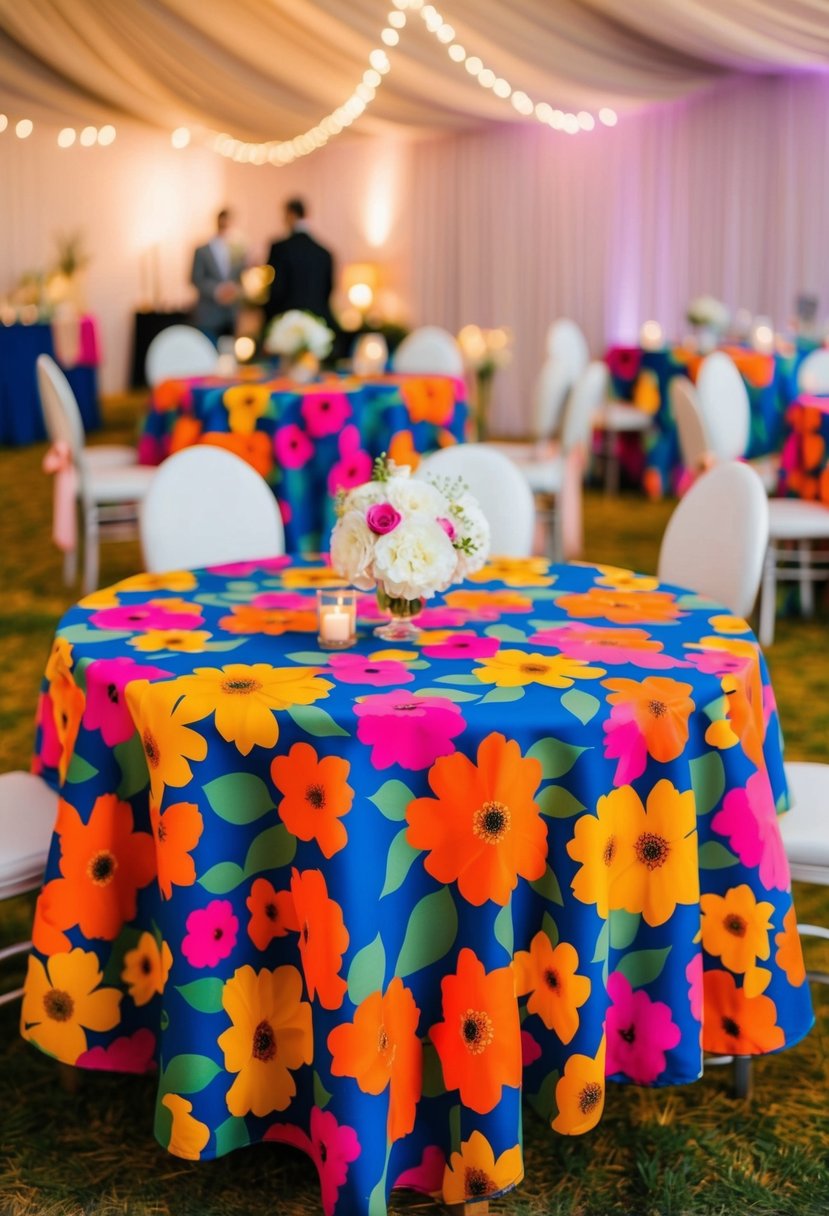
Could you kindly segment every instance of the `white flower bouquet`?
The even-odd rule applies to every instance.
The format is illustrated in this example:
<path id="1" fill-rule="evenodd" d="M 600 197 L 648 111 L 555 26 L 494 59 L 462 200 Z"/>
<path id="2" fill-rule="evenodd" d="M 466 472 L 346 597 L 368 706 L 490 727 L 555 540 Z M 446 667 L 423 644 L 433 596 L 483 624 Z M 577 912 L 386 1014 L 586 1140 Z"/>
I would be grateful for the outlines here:
<path id="1" fill-rule="evenodd" d="M 263 345 L 266 352 L 297 360 L 308 353 L 318 359 L 323 359 L 330 353 L 334 338 L 333 332 L 322 319 L 308 312 L 292 309 L 274 318 L 265 337 Z"/>
<path id="2" fill-rule="evenodd" d="M 411 478 L 408 466 L 397 466 L 384 455 L 376 460 L 372 480 L 337 497 L 337 520 L 331 536 L 331 564 L 335 571 L 362 591 L 377 588 L 379 606 L 401 620 L 383 628 L 382 636 L 401 640 L 410 635 L 407 619 L 419 613 L 423 601 L 481 568 L 488 558 L 490 540 L 489 525 L 478 504 L 461 480 L 429 482 Z"/>
<path id="3" fill-rule="evenodd" d="M 689 302 L 686 309 L 686 319 L 690 324 L 709 329 L 717 333 L 723 333 L 727 329 L 730 319 L 730 312 L 724 303 L 710 296 L 699 296 Z"/>

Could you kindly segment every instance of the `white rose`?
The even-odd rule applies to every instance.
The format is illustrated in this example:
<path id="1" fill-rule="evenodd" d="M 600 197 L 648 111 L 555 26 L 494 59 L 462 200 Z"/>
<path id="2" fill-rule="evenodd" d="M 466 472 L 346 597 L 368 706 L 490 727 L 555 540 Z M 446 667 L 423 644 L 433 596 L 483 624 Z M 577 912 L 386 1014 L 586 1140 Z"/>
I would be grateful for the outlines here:
<path id="1" fill-rule="evenodd" d="M 469 539 L 473 551 L 469 553 L 457 551 L 458 563 L 455 580 L 460 581 L 468 575 L 481 569 L 489 558 L 491 540 L 489 524 L 476 499 L 470 493 L 465 493 L 456 502 L 462 514 L 452 514 L 451 519 L 456 528 L 456 540 Z"/>
<path id="2" fill-rule="evenodd" d="M 428 598 L 450 584 L 456 567 L 456 553 L 449 538 L 437 522 L 428 515 L 416 514 L 402 521 L 393 531 L 378 538 L 374 550 L 374 575 L 389 596 L 409 599 Z"/>
<path id="3" fill-rule="evenodd" d="M 387 500 L 399 511 L 404 514 L 424 513 L 435 518 L 448 514 L 449 505 L 443 494 L 431 483 L 417 478 L 407 479 L 394 476 L 385 483 L 387 492 Z"/>
<path id="4" fill-rule="evenodd" d="M 363 511 L 349 510 L 335 525 L 331 538 L 331 563 L 334 570 L 362 590 L 370 590 L 375 582 L 372 570 L 372 563 L 374 555 L 374 535 L 366 524 Z"/>

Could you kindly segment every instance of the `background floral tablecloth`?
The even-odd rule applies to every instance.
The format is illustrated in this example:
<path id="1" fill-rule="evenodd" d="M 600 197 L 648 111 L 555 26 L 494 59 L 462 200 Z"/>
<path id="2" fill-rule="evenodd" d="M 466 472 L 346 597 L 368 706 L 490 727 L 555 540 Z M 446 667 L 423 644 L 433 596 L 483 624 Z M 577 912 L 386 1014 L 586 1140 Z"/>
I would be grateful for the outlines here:
<path id="1" fill-rule="evenodd" d="M 157 464 L 170 453 L 199 442 L 223 447 L 249 462 L 271 484 L 283 515 L 288 553 L 317 552 L 326 545 L 334 522 L 334 496 L 339 488 L 348 489 L 370 479 L 373 460 L 385 450 L 400 464 L 416 466 L 419 455 L 465 439 L 468 413 L 464 381 L 450 376 L 395 375 L 367 378 L 329 376 L 305 386 L 284 378 L 268 379 L 265 371 L 234 382 L 216 378 L 166 381 L 154 389 L 139 441 L 139 460 L 146 464 Z"/>
<path id="2" fill-rule="evenodd" d="M 318 1167 L 324 1213 L 382 1216 L 391 1187 L 407 1186 L 457 1202 L 507 1190 L 522 1179 L 521 1096 L 560 1134 L 586 1133 L 601 1118 L 608 1080 L 658 1086 L 695 1081 L 702 1072 L 702 1050 L 755 1055 L 793 1044 L 810 1029 L 812 1014 L 776 813 L 787 806 L 779 724 L 765 662 L 746 623 L 695 596 L 613 567 L 549 567 L 543 559 L 494 560 L 473 579 L 428 603 L 417 644 L 391 649 L 371 635 L 379 614 L 370 595 L 361 598 L 359 644 L 341 652 L 318 649 L 313 595 L 334 577 L 324 564 L 278 559 L 207 571 L 137 576 L 90 596 L 64 616 L 49 659 L 40 704 L 35 766 L 62 794 L 45 885 L 38 901 L 22 1014 L 22 1034 L 40 1049 L 81 1068 L 158 1073 L 155 1135 L 174 1155 L 206 1159 L 255 1142 L 279 1141 L 303 1148 Z"/>
<path id="3" fill-rule="evenodd" d="M 785 435 L 781 456 L 779 490 L 781 495 L 829 504 L 829 395 L 802 394 L 791 403 L 785 415 Z"/>

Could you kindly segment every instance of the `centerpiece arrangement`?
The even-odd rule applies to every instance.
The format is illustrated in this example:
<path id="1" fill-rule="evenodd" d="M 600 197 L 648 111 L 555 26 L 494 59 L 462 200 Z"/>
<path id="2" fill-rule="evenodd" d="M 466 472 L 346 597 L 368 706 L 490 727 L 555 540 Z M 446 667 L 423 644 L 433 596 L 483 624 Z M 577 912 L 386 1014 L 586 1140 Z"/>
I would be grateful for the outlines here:
<path id="1" fill-rule="evenodd" d="M 458 341 L 467 367 L 474 378 L 476 436 L 479 442 L 489 438 L 493 382 L 496 372 L 510 363 L 511 357 L 510 347 L 511 337 L 510 331 L 504 328 L 486 329 L 472 324 L 463 327 L 458 335 Z"/>
<path id="2" fill-rule="evenodd" d="M 713 297 L 705 295 L 694 298 L 688 304 L 686 310 L 686 320 L 697 329 L 699 350 L 703 352 L 714 349 L 727 330 L 730 320 L 730 312 L 725 304 Z"/>
<path id="3" fill-rule="evenodd" d="M 293 309 L 274 318 L 269 327 L 263 342 L 263 348 L 268 353 L 282 356 L 287 362 L 289 375 L 299 381 L 309 381 L 318 373 L 320 361 L 330 353 L 335 335 L 322 319 L 309 312 Z"/>
<path id="4" fill-rule="evenodd" d="M 376 588 L 378 605 L 391 619 L 374 631 L 378 636 L 395 641 L 411 640 L 419 632 L 413 622 L 422 609 L 423 601 L 481 568 L 487 560 L 490 542 L 489 525 L 476 500 L 461 480 L 442 479 L 432 482 L 411 478 L 408 466 L 397 466 L 384 454 L 375 461 L 372 480 L 337 496 L 337 520 L 331 536 L 331 563 L 334 570 L 363 591 Z"/>

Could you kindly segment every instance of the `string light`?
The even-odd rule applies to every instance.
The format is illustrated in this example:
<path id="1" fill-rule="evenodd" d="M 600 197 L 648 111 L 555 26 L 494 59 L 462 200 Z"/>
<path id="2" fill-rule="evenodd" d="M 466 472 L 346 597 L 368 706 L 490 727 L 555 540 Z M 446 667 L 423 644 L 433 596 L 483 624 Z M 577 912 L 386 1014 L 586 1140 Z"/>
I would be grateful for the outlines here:
<path id="1" fill-rule="evenodd" d="M 9 121 L 7 115 L 0 113 L 0 133 L 6 130 Z"/>
<path id="2" fill-rule="evenodd" d="M 69 148 L 76 142 L 76 131 L 72 128 L 64 128 L 59 133 L 57 137 L 57 143 L 60 148 Z"/>
<path id="3" fill-rule="evenodd" d="M 28 119 L 25 119 L 18 121 L 15 127 L 15 132 L 18 138 L 25 139 L 31 135 L 34 125 L 32 121 Z"/>

